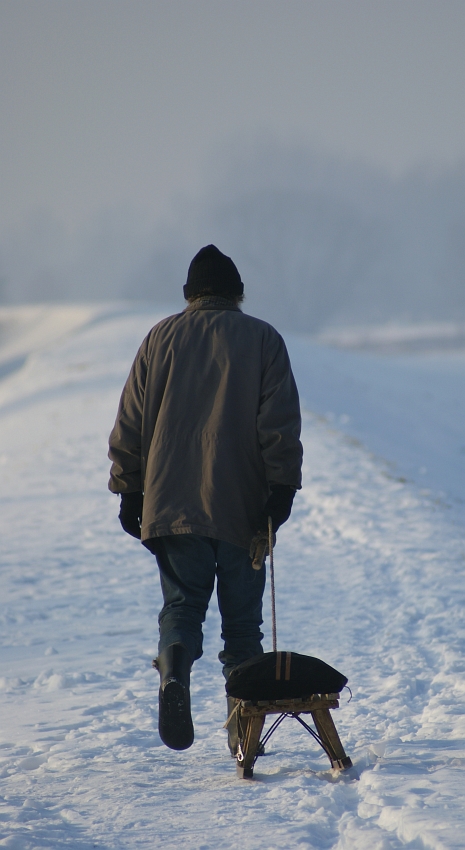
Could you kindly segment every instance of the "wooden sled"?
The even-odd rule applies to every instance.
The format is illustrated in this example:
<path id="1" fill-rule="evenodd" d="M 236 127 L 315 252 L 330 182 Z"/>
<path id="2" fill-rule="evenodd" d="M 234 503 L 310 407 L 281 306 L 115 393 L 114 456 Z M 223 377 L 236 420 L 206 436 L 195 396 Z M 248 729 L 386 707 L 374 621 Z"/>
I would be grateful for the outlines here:
<path id="1" fill-rule="evenodd" d="M 342 771 L 352 767 L 352 761 L 345 753 L 329 710 L 338 708 L 340 692 L 347 682 L 346 677 L 319 659 L 290 652 L 278 652 L 277 648 L 272 518 L 268 516 L 268 541 L 264 538 L 258 543 L 252 565 L 255 570 L 261 570 L 268 547 L 270 566 L 273 652 L 256 656 L 238 665 L 232 671 L 225 686 L 228 697 L 235 699 L 235 706 L 225 725 L 227 728 L 236 713 L 239 739 L 236 761 L 238 776 L 251 780 L 257 756 L 264 751 L 264 746 L 285 718 L 289 717 L 297 720 L 325 751 L 333 768 Z M 262 739 L 261 737 L 266 715 L 278 715 Z M 301 714 L 312 714 L 315 731 L 302 719 Z M 272 699 L 260 700 L 256 698 L 258 694 L 264 696 L 267 691 Z M 311 693 L 317 690 L 337 690 L 335 693 Z"/>
<path id="2" fill-rule="evenodd" d="M 314 738 L 327 754 L 333 769 L 346 770 L 352 767 L 351 759 L 346 755 L 329 710 L 339 708 L 339 694 L 314 695 L 297 699 L 291 699 L 254 701 L 237 699 L 235 709 L 237 714 L 239 733 L 239 745 L 236 761 L 238 777 L 246 779 L 252 779 L 254 766 L 259 753 L 284 719 L 288 717 L 296 719 Z M 279 715 L 262 739 L 261 737 L 266 715 Z M 311 714 L 316 731 L 311 728 L 302 718 L 301 714 Z M 232 713 L 228 721 L 232 719 Z"/>

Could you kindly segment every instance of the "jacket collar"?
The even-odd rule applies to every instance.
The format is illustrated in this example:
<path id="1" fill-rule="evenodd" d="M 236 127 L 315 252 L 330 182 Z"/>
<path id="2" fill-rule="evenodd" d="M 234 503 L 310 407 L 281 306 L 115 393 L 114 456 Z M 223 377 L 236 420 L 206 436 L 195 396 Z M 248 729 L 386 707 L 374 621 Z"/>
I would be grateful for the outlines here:
<path id="1" fill-rule="evenodd" d="M 236 305 L 229 299 L 219 296 L 212 296 L 202 296 L 196 299 L 187 306 L 184 311 L 185 312 L 193 311 L 201 309 L 220 310 L 226 310 L 241 311 L 240 307 Z"/>

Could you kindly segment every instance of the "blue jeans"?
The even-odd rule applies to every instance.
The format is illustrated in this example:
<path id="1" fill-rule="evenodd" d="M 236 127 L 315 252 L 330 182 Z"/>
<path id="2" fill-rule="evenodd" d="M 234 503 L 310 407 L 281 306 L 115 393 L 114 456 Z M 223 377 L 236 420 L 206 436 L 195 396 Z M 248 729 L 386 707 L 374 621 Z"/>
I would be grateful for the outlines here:
<path id="1" fill-rule="evenodd" d="M 234 666 L 263 651 L 261 644 L 262 600 L 265 583 L 265 566 L 259 571 L 254 570 L 247 550 L 223 541 L 191 534 L 183 534 L 157 538 L 150 541 L 150 547 L 156 557 L 159 568 L 164 604 L 159 616 L 160 639 L 159 652 L 173 643 L 181 643 L 190 651 L 192 662 L 202 656 L 202 626 L 213 590 L 216 576 L 218 601 L 222 622 L 222 637 L 225 649 L 218 656 L 223 665 L 223 672 L 226 678 Z"/>

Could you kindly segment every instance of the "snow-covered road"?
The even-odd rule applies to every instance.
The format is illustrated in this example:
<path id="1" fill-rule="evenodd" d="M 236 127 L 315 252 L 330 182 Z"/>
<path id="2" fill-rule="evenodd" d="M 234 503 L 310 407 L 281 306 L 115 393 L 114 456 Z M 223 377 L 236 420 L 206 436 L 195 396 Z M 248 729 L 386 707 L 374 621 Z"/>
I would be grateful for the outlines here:
<path id="1" fill-rule="evenodd" d="M 218 612 L 213 602 L 206 624 L 204 657 L 194 666 L 192 694 L 196 741 L 190 750 L 176 754 L 162 746 L 157 733 L 157 675 L 150 667 L 156 648 L 160 593 L 154 558 L 118 528 L 117 499 L 107 492 L 107 439 L 124 379 L 140 341 L 159 316 L 142 310 L 129 313 L 116 304 L 115 308 L 66 308 L 52 321 L 42 313 L 43 334 L 18 320 L 14 344 L 5 332 L 0 357 L 1 586 L 0 731 L 0 846 L 28 850 L 36 848 L 198 848 L 384 850 L 450 850 L 464 847 L 465 812 L 465 543 L 463 534 L 465 353 L 385 358 L 326 349 L 300 337 L 287 340 L 306 410 L 304 418 L 305 478 L 290 522 L 280 531 L 276 553 L 279 647 L 319 656 L 348 675 L 354 698 L 345 697 L 334 717 L 344 744 L 359 771 L 359 780 L 330 772 L 325 757 L 298 725 L 287 720 L 273 738 L 267 755 L 257 763 L 255 782 L 238 781 L 226 746 L 224 685 L 216 656 L 220 648 Z M 268 611 L 266 646 L 271 644 Z"/>

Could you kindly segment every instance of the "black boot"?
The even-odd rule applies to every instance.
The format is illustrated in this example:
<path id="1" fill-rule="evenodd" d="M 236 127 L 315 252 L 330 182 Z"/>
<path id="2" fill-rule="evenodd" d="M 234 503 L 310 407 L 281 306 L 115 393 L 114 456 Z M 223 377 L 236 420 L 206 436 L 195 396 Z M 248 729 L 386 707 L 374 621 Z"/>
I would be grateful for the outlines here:
<path id="1" fill-rule="evenodd" d="M 160 653 L 155 665 L 159 671 L 160 675 L 159 706 L 159 730 L 160 738 L 167 747 L 176 750 L 183 750 L 189 748 L 194 740 L 194 730 L 190 710 L 190 693 L 189 689 L 190 681 L 191 660 L 187 650 L 182 644 L 178 643 L 169 646 Z"/>

